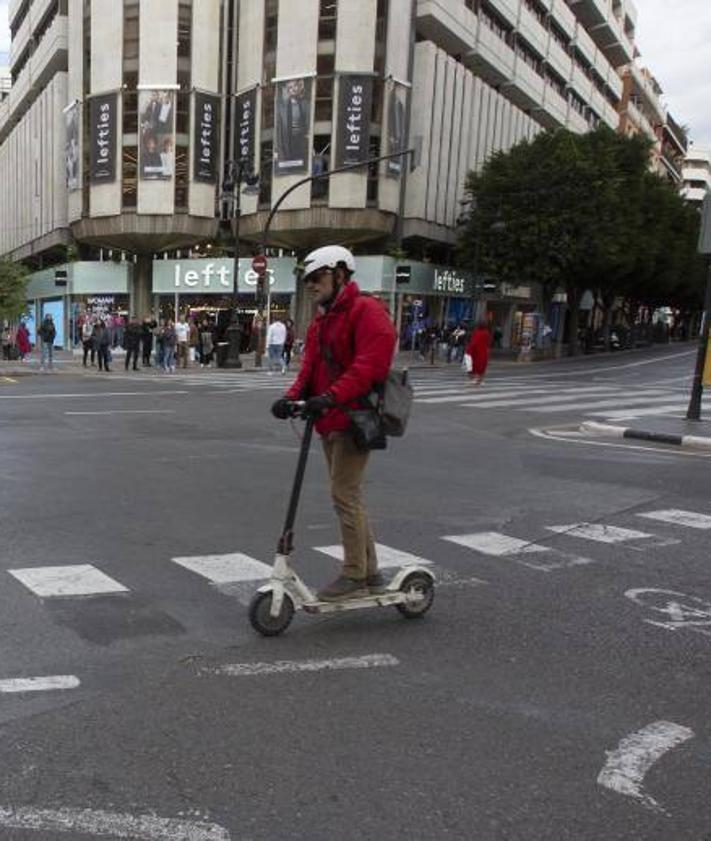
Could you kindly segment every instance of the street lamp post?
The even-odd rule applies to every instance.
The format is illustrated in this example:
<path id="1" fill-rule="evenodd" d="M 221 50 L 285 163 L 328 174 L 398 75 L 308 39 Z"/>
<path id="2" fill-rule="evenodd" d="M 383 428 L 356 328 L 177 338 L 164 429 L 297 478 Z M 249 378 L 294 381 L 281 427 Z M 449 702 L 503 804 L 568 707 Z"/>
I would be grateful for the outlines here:
<path id="1" fill-rule="evenodd" d="M 707 281 L 704 308 L 699 347 L 691 395 L 687 413 L 687 420 L 701 420 L 701 407 L 704 379 L 704 371 L 707 359 L 711 325 L 711 196 L 707 195 L 704 199 L 703 205 L 698 247 L 698 253 L 706 256 L 707 268 Z"/>
<path id="2" fill-rule="evenodd" d="M 238 316 L 239 241 L 239 233 L 241 213 L 241 192 L 243 183 L 247 185 L 245 191 L 255 190 L 259 178 L 246 169 L 248 161 L 243 157 L 238 160 L 229 160 L 225 162 L 225 174 L 222 186 L 218 215 L 222 223 L 228 225 L 232 231 L 233 259 L 233 275 L 232 308 L 230 322 L 226 332 L 228 347 L 227 352 L 222 362 L 222 367 L 239 369 L 243 366 L 240 357 L 241 331 Z"/>

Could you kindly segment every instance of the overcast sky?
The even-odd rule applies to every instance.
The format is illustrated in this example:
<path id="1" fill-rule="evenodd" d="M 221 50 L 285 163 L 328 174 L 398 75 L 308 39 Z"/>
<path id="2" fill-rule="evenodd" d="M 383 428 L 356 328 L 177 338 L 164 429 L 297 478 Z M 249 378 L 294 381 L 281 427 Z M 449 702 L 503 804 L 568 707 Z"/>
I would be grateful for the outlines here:
<path id="1" fill-rule="evenodd" d="M 642 54 L 642 60 L 652 71 L 664 91 L 665 102 L 677 122 L 690 127 L 692 140 L 699 146 L 711 147 L 711 0 L 635 0 L 638 11 L 637 45 Z M 0 54 L 8 52 L 10 43 L 7 19 L 7 0 L 0 0 Z"/>

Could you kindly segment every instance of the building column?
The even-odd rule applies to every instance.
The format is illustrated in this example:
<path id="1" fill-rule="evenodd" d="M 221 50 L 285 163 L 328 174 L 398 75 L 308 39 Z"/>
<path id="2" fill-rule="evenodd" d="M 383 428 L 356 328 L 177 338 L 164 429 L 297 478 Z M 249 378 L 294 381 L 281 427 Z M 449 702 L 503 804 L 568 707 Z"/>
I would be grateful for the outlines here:
<path id="1" fill-rule="evenodd" d="M 152 255 L 138 255 L 134 268 L 130 310 L 131 318 L 142 318 L 152 313 Z"/>

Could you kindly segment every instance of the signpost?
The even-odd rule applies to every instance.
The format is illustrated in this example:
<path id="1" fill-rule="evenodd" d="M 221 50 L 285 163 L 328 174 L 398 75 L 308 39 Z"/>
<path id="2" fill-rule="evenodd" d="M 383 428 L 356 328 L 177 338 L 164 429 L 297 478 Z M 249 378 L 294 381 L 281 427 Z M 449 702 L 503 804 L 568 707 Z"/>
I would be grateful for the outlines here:
<path id="1" fill-rule="evenodd" d="M 687 413 L 687 420 L 700 420 L 703 389 L 704 385 L 711 385 L 711 342 L 709 341 L 711 314 L 711 195 L 707 194 L 704 199 L 702 221 L 698 248 L 698 252 L 706 256 L 708 277 L 698 353 L 691 395 Z"/>
<path id="2" fill-rule="evenodd" d="M 262 253 L 255 256 L 252 261 L 252 269 L 258 276 L 255 296 L 258 315 L 263 311 L 265 304 L 265 284 L 267 288 L 266 301 L 266 321 L 260 318 L 255 318 L 255 325 L 258 325 L 258 333 L 255 344 L 255 367 L 261 367 L 263 352 L 263 343 L 262 338 L 266 336 L 270 323 L 271 295 L 271 284 L 267 283 L 267 275 L 268 261 L 266 255 Z"/>

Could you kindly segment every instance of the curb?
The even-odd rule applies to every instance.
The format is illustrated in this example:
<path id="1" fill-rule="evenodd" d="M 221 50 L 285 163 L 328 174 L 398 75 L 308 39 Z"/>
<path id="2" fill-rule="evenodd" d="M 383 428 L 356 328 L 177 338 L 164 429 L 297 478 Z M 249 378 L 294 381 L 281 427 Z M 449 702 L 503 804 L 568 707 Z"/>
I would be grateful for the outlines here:
<path id="1" fill-rule="evenodd" d="M 584 421 L 580 427 L 581 431 L 605 437 L 633 439 L 666 444 L 683 447 L 711 451 L 711 437 L 687 435 L 679 435 L 667 433 L 646 431 L 629 427 L 622 427 L 591 421 Z"/>

